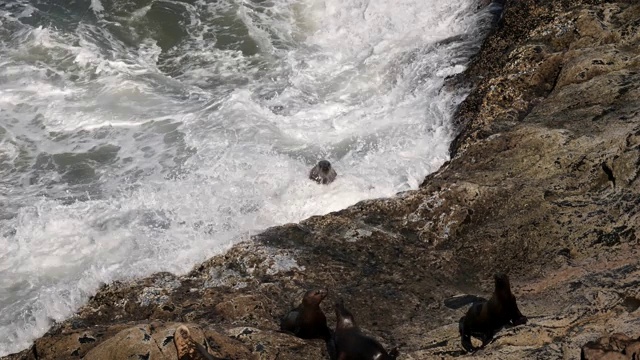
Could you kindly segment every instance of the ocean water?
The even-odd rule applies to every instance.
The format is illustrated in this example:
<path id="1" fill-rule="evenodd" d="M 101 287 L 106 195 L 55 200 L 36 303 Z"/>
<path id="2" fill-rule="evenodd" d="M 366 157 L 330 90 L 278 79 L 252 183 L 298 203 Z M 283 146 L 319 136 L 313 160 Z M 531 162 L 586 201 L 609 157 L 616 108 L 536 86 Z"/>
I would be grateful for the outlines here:
<path id="1" fill-rule="evenodd" d="M 453 135 L 450 117 L 464 95 L 443 89 L 444 78 L 462 71 L 478 48 L 492 19 L 488 9 L 478 10 L 477 0 L 139 0 L 0 0 L 0 356 L 22 350 L 54 324 L 73 314 L 103 283 L 145 276 L 161 270 L 184 274 L 196 264 L 265 228 L 339 210 L 364 199 L 391 196 L 400 191 L 417 188 L 422 179 L 448 159 L 447 149 Z M 339 175 L 334 183 L 322 187 L 306 179 L 310 168 L 323 157 L 331 161 Z"/>

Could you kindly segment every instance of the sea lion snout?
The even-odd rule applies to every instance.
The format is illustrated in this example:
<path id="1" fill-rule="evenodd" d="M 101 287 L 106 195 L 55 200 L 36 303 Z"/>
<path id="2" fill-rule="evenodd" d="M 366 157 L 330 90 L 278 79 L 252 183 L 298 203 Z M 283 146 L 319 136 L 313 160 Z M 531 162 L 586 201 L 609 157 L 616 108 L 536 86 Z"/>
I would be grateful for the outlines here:
<path id="1" fill-rule="evenodd" d="M 528 318 L 527 317 L 523 315 L 517 319 L 513 320 L 512 322 L 514 326 L 523 325 L 527 323 L 528 322 Z"/>
<path id="2" fill-rule="evenodd" d="M 315 290 L 315 295 L 323 299 L 327 296 L 328 292 L 328 290 L 326 289 L 319 289 Z"/>
<path id="3" fill-rule="evenodd" d="M 325 297 L 326 297 L 328 293 L 328 289 L 313 289 L 315 290 L 310 290 L 306 292 L 303 298 L 303 302 L 305 303 L 312 304 L 320 304 Z"/>

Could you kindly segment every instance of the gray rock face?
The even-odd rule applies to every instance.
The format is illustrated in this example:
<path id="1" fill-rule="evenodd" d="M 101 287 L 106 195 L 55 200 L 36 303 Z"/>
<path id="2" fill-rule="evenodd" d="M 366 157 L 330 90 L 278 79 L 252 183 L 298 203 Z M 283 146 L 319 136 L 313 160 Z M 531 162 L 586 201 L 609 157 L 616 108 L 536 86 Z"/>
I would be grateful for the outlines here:
<path id="1" fill-rule="evenodd" d="M 582 347 L 581 355 L 581 359 L 586 360 L 632 360 L 640 358 L 640 338 L 636 339 L 632 339 L 623 334 L 616 333 L 612 335 L 603 337 L 595 341 L 590 341 Z"/>
<path id="2" fill-rule="evenodd" d="M 58 325 L 27 350 L 6 359 L 110 359 L 110 351 L 121 351 L 122 359 L 140 355 L 161 359 L 174 357 L 175 348 L 164 346 L 165 334 L 184 322 L 216 350 L 216 356 L 241 359 L 315 360 L 329 358 L 322 340 L 303 340 L 276 331 L 281 316 L 311 288 L 329 288 L 329 294 L 322 305 L 331 328 L 336 322 L 330 305 L 341 296 L 365 334 L 379 340 L 386 349 L 402 344 L 399 360 L 463 357 L 457 323 L 468 307 L 449 309 L 443 301 L 461 293 L 490 297 L 494 272 L 508 272 L 520 311 L 530 319 L 526 325 L 500 330 L 491 344 L 471 356 L 483 359 L 578 359 L 584 344 L 619 331 L 635 339 L 640 335 L 640 271 L 638 238 L 640 219 L 640 6 L 636 1 L 559 0 L 561 1 L 507 1 L 503 17 L 463 76 L 451 79 L 449 86 L 469 84 L 474 87 L 455 117 L 461 133 L 452 145 L 452 160 L 425 180 L 419 189 L 388 199 L 364 201 L 342 211 L 270 229 L 199 266 L 186 276 L 157 275 L 129 283 L 115 283 L 105 286 L 74 317 Z"/>

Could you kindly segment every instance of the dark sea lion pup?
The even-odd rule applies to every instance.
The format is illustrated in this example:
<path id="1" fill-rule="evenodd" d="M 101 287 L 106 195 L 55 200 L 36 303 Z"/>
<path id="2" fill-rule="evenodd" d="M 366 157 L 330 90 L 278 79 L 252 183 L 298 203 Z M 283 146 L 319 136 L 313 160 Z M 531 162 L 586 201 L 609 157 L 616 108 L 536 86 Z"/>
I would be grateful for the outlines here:
<path id="1" fill-rule="evenodd" d="M 336 327 L 333 338 L 332 344 L 327 346 L 330 350 L 330 356 L 332 360 L 395 360 L 399 353 L 396 347 L 388 353 L 380 343 L 373 338 L 363 335 L 358 327 L 352 314 L 346 309 L 342 300 L 335 304 L 335 309 L 337 321 Z"/>
<path id="2" fill-rule="evenodd" d="M 189 330 L 186 326 L 180 325 L 176 330 L 174 334 L 174 343 L 176 347 L 178 360 L 226 360 L 221 358 L 215 357 L 208 352 L 206 348 L 198 343 L 192 338 Z"/>
<path id="3" fill-rule="evenodd" d="M 320 184 L 329 184 L 334 181 L 337 176 L 337 174 L 331 165 L 329 161 L 325 160 L 320 160 L 318 164 L 311 169 L 309 176 L 310 179 L 315 181 Z"/>
<path id="4" fill-rule="evenodd" d="M 326 341 L 330 340 L 332 333 L 328 327 L 325 315 L 319 305 L 326 296 L 328 291 L 325 289 L 319 289 L 317 290 L 311 290 L 306 292 L 300 305 L 290 311 L 282 318 L 280 326 L 281 331 L 291 333 L 298 337 L 305 339 L 322 339 Z"/>
<path id="5" fill-rule="evenodd" d="M 477 350 L 471 343 L 471 336 L 479 338 L 482 342 L 481 348 L 489 343 L 500 329 L 506 325 L 519 325 L 527 323 L 527 317 L 521 314 L 517 306 L 515 297 L 511 292 L 509 279 L 507 275 L 502 273 L 498 273 L 494 275 L 495 283 L 495 289 L 491 298 L 487 301 L 475 303 L 470 307 L 465 316 L 460 319 L 459 324 L 459 328 L 462 346 L 466 351 L 471 352 Z"/>

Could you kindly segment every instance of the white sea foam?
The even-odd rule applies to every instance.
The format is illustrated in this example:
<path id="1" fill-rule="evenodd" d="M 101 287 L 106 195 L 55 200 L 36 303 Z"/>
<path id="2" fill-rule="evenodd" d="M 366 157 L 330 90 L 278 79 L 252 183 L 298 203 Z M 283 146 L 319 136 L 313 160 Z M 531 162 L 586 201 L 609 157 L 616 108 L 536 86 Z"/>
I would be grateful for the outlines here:
<path id="1" fill-rule="evenodd" d="M 90 6 L 92 10 L 96 13 L 100 13 L 104 11 L 104 8 L 100 0 L 91 0 Z"/>
<path id="2" fill-rule="evenodd" d="M 55 321 L 62 321 L 88 300 L 102 283 L 144 276 L 157 271 L 186 272 L 199 262 L 265 228 L 339 210 L 364 199 L 391 196 L 400 191 L 417 188 L 422 179 L 448 159 L 447 149 L 452 136 L 450 118 L 459 96 L 441 89 L 445 77 L 463 71 L 467 59 L 459 54 L 481 41 L 479 35 L 439 44 L 442 39 L 478 33 L 478 21 L 488 15 L 474 13 L 474 1 L 398 0 L 281 0 L 257 3 L 249 1 L 199 1 L 192 5 L 168 1 L 156 2 L 143 8 L 122 8 L 115 16 L 98 0 L 90 1 L 99 22 L 84 21 L 72 28 L 21 24 L 16 16 L 5 16 L 0 31 L 4 41 L 0 47 L 0 125 L 6 132 L 0 139 L 0 201 L 4 206 L 0 215 L 0 356 L 25 348 Z M 184 13 L 186 37 L 164 52 L 154 35 L 159 28 L 148 25 L 158 6 L 171 6 L 170 12 Z M 329 186 L 319 186 L 305 178 L 310 168 L 320 158 L 329 158 L 340 176 Z M 36 9 L 26 5 L 17 15 Z M 292 267 L 290 260 L 274 259 Z"/>

